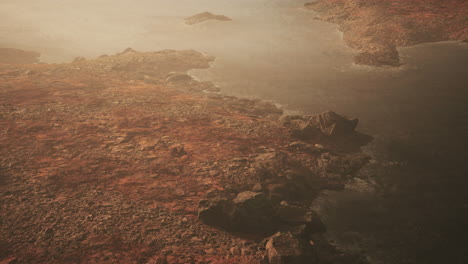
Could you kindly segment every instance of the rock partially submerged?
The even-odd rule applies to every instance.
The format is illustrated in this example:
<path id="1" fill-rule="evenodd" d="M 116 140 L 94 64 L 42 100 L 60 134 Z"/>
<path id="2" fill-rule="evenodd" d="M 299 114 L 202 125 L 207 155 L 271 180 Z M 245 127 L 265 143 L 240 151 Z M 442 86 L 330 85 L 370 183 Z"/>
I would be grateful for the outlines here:
<path id="1" fill-rule="evenodd" d="M 202 23 L 209 20 L 227 21 L 231 21 L 231 19 L 223 15 L 215 15 L 209 12 L 203 12 L 187 18 L 185 18 L 185 23 L 189 25 L 192 25 Z"/>

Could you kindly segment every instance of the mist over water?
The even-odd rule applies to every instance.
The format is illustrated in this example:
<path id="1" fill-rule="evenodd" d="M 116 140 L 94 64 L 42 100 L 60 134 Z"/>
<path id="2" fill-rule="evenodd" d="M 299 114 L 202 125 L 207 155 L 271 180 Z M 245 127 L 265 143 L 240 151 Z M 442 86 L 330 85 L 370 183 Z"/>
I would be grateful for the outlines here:
<path id="1" fill-rule="evenodd" d="M 461 43 L 434 43 L 399 49 L 405 66 L 398 68 L 376 68 L 353 65 L 354 51 L 345 46 L 337 26 L 314 19 L 315 14 L 302 8 L 305 1 L 263 0 L 141 0 L 137 2 L 126 0 L 42 0 L 38 1 L 2 0 L 0 4 L 0 47 L 9 47 L 42 52 L 41 60 L 49 63 L 68 62 L 78 56 L 93 58 L 103 54 L 113 54 L 129 47 L 142 51 L 154 51 L 164 49 L 193 49 L 217 57 L 211 69 L 191 71 L 198 79 L 213 81 L 227 94 L 272 100 L 283 105 L 287 111 L 311 114 L 330 109 L 342 114 L 358 117 L 360 121 L 359 130 L 374 136 L 375 140 L 364 150 L 375 158 L 362 172 L 359 179 L 349 185 L 345 192 L 327 192 L 315 203 L 329 229 L 329 238 L 336 241 L 338 246 L 364 252 L 375 263 L 463 263 L 467 256 L 463 247 L 468 241 L 464 231 L 468 209 L 466 192 L 468 169 L 466 163 L 468 155 L 468 69 L 468 45 Z M 184 18 L 205 11 L 228 16 L 234 20 L 229 22 L 211 21 L 191 26 L 184 24 Z"/>

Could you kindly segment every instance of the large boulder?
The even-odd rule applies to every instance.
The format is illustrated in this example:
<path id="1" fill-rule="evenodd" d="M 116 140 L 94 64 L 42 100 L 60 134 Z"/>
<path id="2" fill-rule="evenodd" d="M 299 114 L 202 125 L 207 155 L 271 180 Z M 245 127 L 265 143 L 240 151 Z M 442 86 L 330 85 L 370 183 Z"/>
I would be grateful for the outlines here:
<path id="1" fill-rule="evenodd" d="M 269 264 L 296 264 L 311 263 L 309 264 L 317 263 L 317 259 L 314 251 L 311 245 L 306 242 L 306 241 L 296 237 L 289 232 L 285 233 L 279 232 L 269 238 L 266 244 L 266 254 Z"/>

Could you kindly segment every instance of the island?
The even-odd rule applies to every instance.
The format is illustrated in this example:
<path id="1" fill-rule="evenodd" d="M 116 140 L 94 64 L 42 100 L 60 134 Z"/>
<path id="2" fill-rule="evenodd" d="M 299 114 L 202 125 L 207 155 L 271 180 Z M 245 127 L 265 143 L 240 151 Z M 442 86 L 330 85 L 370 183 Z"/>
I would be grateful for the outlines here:
<path id="1" fill-rule="evenodd" d="M 185 18 L 185 23 L 188 25 L 193 25 L 202 23 L 209 20 L 225 21 L 229 21 L 233 20 L 223 15 L 216 15 L 209 12 L 204 12 L 192 16 L 190 17 Z"/>

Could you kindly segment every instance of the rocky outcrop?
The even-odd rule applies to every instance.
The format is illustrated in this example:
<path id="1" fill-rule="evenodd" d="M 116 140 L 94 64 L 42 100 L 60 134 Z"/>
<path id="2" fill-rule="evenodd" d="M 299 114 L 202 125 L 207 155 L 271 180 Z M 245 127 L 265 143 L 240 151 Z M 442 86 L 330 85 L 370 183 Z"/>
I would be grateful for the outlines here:
<path id="1" fill-rule="evenodd" d="M 185 18 L 185 23 L 189 25 L 192 25 L 202 23 L 209 20 L 227 21 L 231 21 L 231 19 L 223 15 L 215 15 L 209 12 L 203 12 L 187 18 Z"/>
<path id="2" fill-rule="evenodd" d="M 288 128 L 295 137 L 306 139 L 316 139 L 324 136 L 329 137 L 337 137 L 354 133 L 358 123 L 358 119 L 349 119 L 330 111 L 321 114 L 310 116 L 288 115 L 281 117 L 280 122 L 282 125 Z"/>
<path id="3" fill-rule="evenodd" d="M 261 234 L 267 234 L 273 232 L 278 226 L 275 209 L 272 203 L 262 193 L 248 191 L 240 193 L 231 199 L 223 193 L 210 194 L 199 202 L 198 218 L 205 223 L 232 231 Z"/>
<path id="4" fill-rule="evenodd" d="M 374 66 L 397 66 L 401 65 L 397 47 L 413 45 L 424 43 L 450 40 L 457 41 L 465 41 L 468 37 L 466 29 L 466 20 L 468 4 L 465 0 L 439 1 L 435 0 L 402 1 L 398 0 L 377 1 L 359 0 L 319 0 L 306 4 L 306 7 L 319 13 L 319 19 L 339 25 L 344 34 L 344 41 L 352 48 L 360 52 L 355 58 L 355 63 Z"/>

